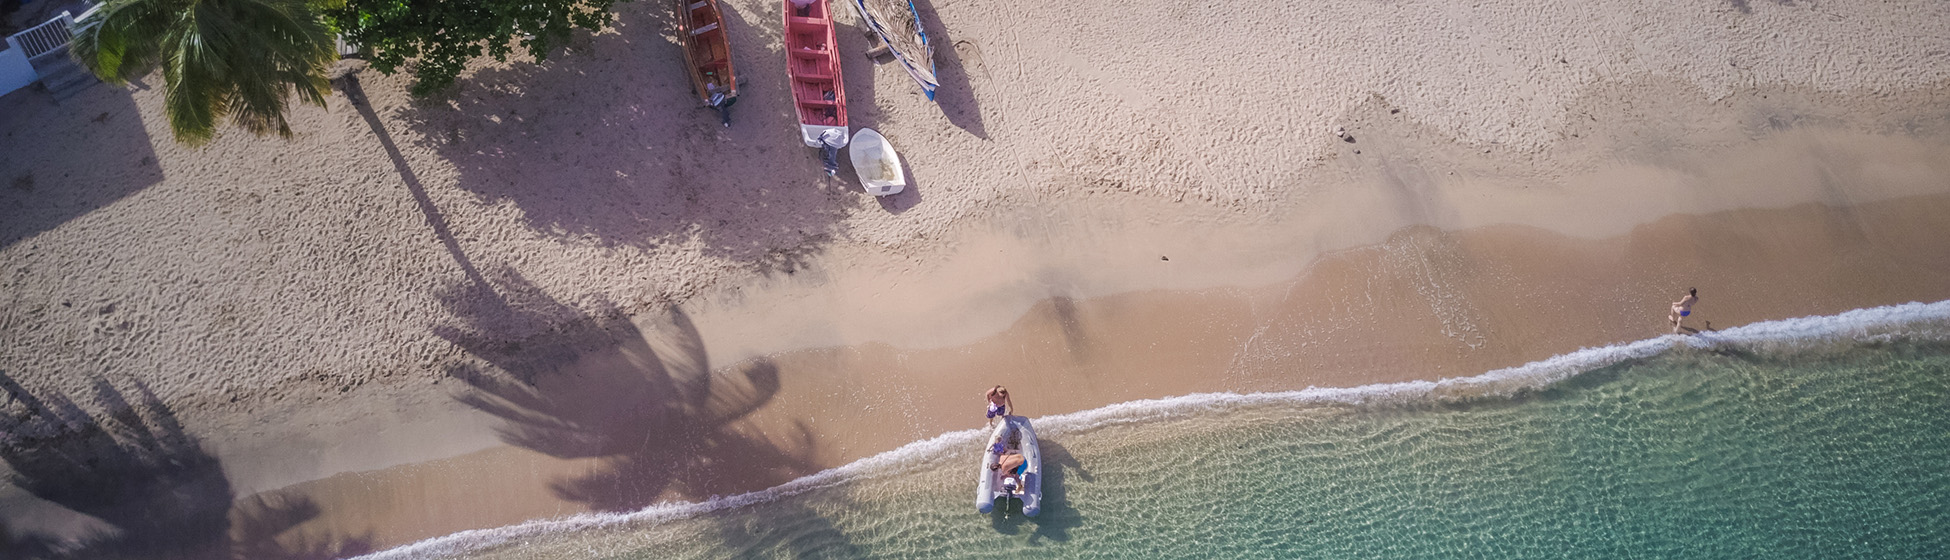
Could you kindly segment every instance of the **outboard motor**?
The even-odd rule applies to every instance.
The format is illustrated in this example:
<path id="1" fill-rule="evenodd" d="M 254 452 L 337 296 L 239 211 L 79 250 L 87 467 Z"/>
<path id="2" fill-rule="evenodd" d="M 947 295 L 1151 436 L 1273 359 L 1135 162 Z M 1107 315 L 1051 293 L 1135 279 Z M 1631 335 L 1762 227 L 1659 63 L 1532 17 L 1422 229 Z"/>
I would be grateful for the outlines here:
<path id="1" fill-rule="evenodd" d="M 822 143 L 823 159 L 826 173 L 830 176 L 836 175 L 839 167 L 838 150 L 848 142 L 847 134 L 837 129 L 829 129 L 821 134 L 820 139 Z"/>

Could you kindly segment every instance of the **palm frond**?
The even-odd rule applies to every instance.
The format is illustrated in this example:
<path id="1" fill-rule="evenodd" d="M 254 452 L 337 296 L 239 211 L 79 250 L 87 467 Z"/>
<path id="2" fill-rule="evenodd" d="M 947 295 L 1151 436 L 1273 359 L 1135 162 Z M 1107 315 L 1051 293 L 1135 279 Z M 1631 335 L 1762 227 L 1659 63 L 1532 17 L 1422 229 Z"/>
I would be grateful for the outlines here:
<path id="1" fill-rule="evenodd" d="M 125 83 L 160 65 L 164 79 L 165 110 L 177 140 L 199 146 L 215 137 L 219 121 L 226 120 L 254 134 L 292 135 L 285 113 L 294 95 L 300 102 L 322 105 L 330 87 L 323 74 L 336 57 L 332 35 L 305 0 L 109 0 L 76 37 L 72 51 L 77 61 L 108 82 Z"/>

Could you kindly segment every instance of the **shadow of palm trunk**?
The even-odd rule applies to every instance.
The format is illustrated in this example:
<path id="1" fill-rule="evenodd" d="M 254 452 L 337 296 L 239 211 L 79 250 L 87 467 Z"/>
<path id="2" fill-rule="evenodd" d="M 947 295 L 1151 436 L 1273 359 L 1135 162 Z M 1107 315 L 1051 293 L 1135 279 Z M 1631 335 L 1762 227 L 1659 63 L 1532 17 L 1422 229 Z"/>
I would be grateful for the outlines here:
<path id="1" fill-rule="evenodd" d="M 632 510 L 670 498 L 691 499 L 766 488 L 813 471 L 811 435 L 803 425 L 779 441 L 746 427 L 742 421 L 769 402 L 780 391 L 779 369 L 769 361 L 756 360 L 714 372 L 695 327 L 686 315 L 675 308 L 633 320 L 611 305 L 594 314 L 581 313 L 542 294 L 513 271 L 497 273 L 503 294 L 485 294 L 479 289 L 459 285 L 442 297 L 462 323 L 438 327 L 435 332 L 489 363 L 492 367 L 456 367 L 447 373 L 470 386 L 457 400 L 504 420 L 499 436 L 507 443 L 565 459 L 597 458 L 602 466 L 587 475 L 556 481 L 550 487 L 559 496 L 597 510 Z M 569 325 L 525 338 L 508 335 L 523 325 Z"/>
<path id="2" fill-rule="evenodd" d="M 370 105 L 356 72 L 347 74 L 335 81 L 372 130 L 429 224 L 450 254 L 470 280 L 486 286 L 486 282 L 462 250 L 444 218 L 433 203 L 389 133 Z"/>

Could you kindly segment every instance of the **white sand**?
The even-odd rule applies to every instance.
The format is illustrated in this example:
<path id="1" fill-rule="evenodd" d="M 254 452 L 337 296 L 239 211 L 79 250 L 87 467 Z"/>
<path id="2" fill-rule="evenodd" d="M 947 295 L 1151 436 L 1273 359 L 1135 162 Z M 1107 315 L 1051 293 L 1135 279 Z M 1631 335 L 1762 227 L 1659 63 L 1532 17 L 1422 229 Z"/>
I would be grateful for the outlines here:
<path id="1" fill-rule="evenodd" d="M 460 453 L 493 443 L 490 426 L 448 399 L 447 368 L 476 361 L 440 332 L 518 341 L 584 314 L 634 313 L 672 302 L 693 305 L 717 361 L 811 345 L 873 341 L 936 346 L 998 330 L 1041 297 L 1267 282 L 1293 275 L 1321 252 L 1377 242 L 1407 224 L 1456 228 L 1514 222 L 1581 236 L 1611 236 L 1670 213 L 1815 202 L 1850 203 L 1950 190 L 1943 119 L 1950 62 L 1950 8 L 1942 2 L 1782 3 L 1347 2 L 1202 6 L 1176 2 L 1026 4 L 983 0 L 937 4 L 943 85 L 937 109 L 897 67 L 846 58 L 853 125 L 879 128 L 908 161 L 914 191 L 882 202 L 819 176 L 817 157 L 794 141 L 772 2 L 727 2 L 743 93 L 729 130 L 687 103 L 685 77 L 652 3 L 624 4 L 616 31 L 582 39 L 546 63 L 481 64 L 458 90 L 431 103 L 409 104 L 402 79 L 358 74 L 399 161 L 344 96 L 295 111 L 291 142 L 230 133 L 199 151 L 169 141 L 159 90 L 99 88 L 58 106 L 36 91 L 0 98 L 0 371 L 36 391 L 78 392 L 94 374 L 142 380 L 217 448 L 240 489 L 262 489 L 337 472 Z M 1214 247 L 1245 247 L 1178 270 L 1142 272 L 1161 255 L 1209 254 Z M 844 51 L 864 53 L 866 40 L 852 29 L 840 33 Z M 511 310 L 471 285 L 485 279 Z"/>

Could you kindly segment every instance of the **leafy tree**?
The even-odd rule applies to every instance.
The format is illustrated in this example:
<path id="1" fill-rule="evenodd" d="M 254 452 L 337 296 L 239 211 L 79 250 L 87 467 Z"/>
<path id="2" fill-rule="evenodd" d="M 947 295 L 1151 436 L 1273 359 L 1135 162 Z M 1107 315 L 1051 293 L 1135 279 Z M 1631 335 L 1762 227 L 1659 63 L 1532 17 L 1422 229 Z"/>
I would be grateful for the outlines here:
<path id="1" fill-rule="evenodd" d="M 299 100 L 321 106 L 330 87 L 324 72 L 337 58 L 331 34 L 303 0 L 109 0 L 83 22 L 70 47 L 75 60 L 101 78 L 118 85 L 146 74 L 160 64 L 164 79 L 165 111 L 176 140 L 196 147 L 215 137 L 217 123 L 227 117 L 236 125 L 255 134 L 292 135 L 284 114 L 294 93 Z"/>
<path id="2" fill-rule="evenodd" d="M 391 75 L 409 59 L 415 59 L 413 95 L 422 96 L 451 86 L 468 61 L 485 53 L 503 62 L 517 43 L 537 60 L 543 60 L 553 46 L 568 39 L 573 28 L 602 29 L 615 21 L 610 7 L 619 0 L 346 0 L 342 6 L 323 10 L 325 17 L 342 33 L 346 41 L 372 49 L 372 67 Z"/>

